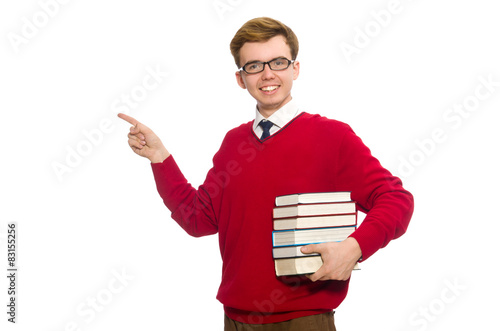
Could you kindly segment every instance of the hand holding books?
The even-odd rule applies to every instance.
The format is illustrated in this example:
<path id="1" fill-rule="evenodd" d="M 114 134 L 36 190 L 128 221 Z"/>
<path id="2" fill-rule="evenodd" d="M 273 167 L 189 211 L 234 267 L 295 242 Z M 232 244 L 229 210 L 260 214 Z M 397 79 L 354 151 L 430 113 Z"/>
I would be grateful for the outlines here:
<path id="1" fill-rule="evenodd" d="M 301 248 L 302 253 L 306 254 L 315 253 L 320 253 L 323 261 L 323 264 L 314 274 L 306 275 L 311 281 L 324 280 L 339 280 L 344 281 L 350 278 L 352 272 L 357 266 L 357 262 L 362 256 L 360 247 L 356 240 L 350 237 L 341 242 L 332 242 L 308 245 Z"/>

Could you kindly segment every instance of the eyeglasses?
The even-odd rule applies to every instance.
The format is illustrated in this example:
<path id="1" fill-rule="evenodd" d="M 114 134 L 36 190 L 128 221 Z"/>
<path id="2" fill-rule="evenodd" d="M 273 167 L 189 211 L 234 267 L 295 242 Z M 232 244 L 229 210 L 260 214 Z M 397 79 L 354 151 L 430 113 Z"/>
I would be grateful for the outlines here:
<path id="1" fill-rule="evenodd" d="M 285 70 L 295 61 L 289 60 L 286 58 L 280 57 L 267 62 L 257 61 L 250 62 L 246 64 L 239 69 L 244 71 L 248 74 L 255 74 L 264 71 L 266 63 L 269 67 L 269 69 L 277 71 Z"/>

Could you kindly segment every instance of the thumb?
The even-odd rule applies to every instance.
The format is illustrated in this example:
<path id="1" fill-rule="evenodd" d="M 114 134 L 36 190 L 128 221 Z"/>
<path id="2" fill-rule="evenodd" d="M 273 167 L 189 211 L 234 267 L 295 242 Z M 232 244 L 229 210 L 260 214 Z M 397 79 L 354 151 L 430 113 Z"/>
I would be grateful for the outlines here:
<path id="1" fill-rule="evenodd" d="M 130 128 L 130 134 L 135 135 L 136 135 L 142 140 L 146 139 L 145 138 L 145 136 L 152 134 L 152 130 L 150 128 L 143 124 L 139 122 L 138 121 L 135 125 Z"/>
<path id="2" fill-rule="evenodd" d="M 140 132 L 141 132 L 141 130 L 139 126 L 140 126 L 140 123 L 138 123 L 136 124 L 130 128 L 130 133 L 134 135 Z"/>

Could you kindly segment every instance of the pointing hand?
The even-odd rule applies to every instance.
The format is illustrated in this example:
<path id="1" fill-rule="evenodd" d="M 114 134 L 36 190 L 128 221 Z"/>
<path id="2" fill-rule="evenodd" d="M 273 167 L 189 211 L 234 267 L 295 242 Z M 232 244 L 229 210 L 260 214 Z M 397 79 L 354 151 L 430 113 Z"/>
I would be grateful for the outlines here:
<path id="1" fill-rule="evenodd" d="M 130 148 L 137 154 L 148 159 L 153 163 L 160 163 L 170 156 L 170 154 L 166 149 L 157 135 L 149 128 L 132 117 L 119 112 L 118 117 L 133 125 L 130 129 L 128 136 L 129 140 L 128 141 Z"/>

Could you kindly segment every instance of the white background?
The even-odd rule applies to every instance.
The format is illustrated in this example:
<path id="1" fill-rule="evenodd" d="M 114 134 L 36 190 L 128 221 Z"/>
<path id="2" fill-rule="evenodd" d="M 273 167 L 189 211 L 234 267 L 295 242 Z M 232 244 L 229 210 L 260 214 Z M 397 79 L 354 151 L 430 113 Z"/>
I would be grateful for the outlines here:
<path id="1" fill-rule="evenodd" d="M 404 184 L 415 196 L 415 212 L 407 233 L 373 256 L 352 277 L 349 296 L 335 313 L 338 330 L 492 330 L 497 323 L 499 287 L 496 258 L 498 254 L 498 161 L 500 86 L 499 10 L 488 0 L 462 1 L 251 1 L 247 0 L 135 1 L 20 1 L 1 2 L 0 84 L 1 138 L 0 264 L 6 274 L 6 223 L 18 222 L 18 312 L 16 325 L 7 322 L 7 278 L 0 280 L 1 330 L 222 330 L 223 307 L 215 298 L 222 270 L 216 235 L 198 239 L 188 237 L 172 219 L 157 193 L 148 161 L 133 154 L 126 143 L 129 125 L 116 118 L 113 106 L 123 96 L 139 90 L 150 68 L 169 73 L 155 88 L 147 92 L 129 113 L 156 131 L 194 186 L 201 184 L 226 131 L 254 117 L 254 101 L 234 81 L 235 66 L 228 45 L 236 30 L 251 17 L 272 16 L 293 28 L 300 40 L 301 73 L 292 93 L 305 110 L 348 122 L 385 166 L 404 180 Z M 466 102 L 474 109 L 458 115 L 450 110 Z M 347 57 L 340 48 L 348 43 L 358 51 Z M 488 94 L 479 77 L 494 82 Z M 102 121 L 110 123 L 107 132 L 96 133 Z M 482 100 L 474 104 L 478 88 Z M 78 157 L 73 154 L 78 149 L 86 155 Z M 117 273 L 127 277 L 120 284 Z M 95 297 L 96 309 L 88 304 Z M 440 138 L 431 143 L 435 131 Z"/>

